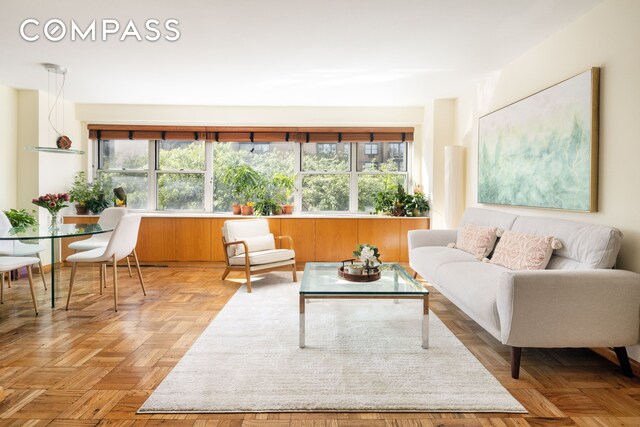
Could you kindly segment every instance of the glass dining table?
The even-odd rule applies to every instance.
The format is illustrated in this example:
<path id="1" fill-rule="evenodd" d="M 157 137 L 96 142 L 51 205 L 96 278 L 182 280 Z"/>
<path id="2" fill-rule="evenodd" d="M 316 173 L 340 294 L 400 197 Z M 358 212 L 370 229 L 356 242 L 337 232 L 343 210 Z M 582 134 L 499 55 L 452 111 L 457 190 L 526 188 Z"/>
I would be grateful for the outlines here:
<path id="1" fill-rule="evenodd" d="M 98 224 L 62 224 L 52 227 L 47 224 L 30 227 L 17 227 L 5 229 L 0 229 L 0 241 L 11 241 L 15 245 L 28 245 L 26 244 L 38 245 L 40 240 L 50 240 L 51 264 L 51 294 L 52 308 L 55 308 L 56 270 L 56 254 L 61 255 L 61 240 L 59 239 L 70 237 L 89 236 L 113 231 L 113 228 L 103 228 Z M 58 245 L 58 250 L 55 249 Z"/>

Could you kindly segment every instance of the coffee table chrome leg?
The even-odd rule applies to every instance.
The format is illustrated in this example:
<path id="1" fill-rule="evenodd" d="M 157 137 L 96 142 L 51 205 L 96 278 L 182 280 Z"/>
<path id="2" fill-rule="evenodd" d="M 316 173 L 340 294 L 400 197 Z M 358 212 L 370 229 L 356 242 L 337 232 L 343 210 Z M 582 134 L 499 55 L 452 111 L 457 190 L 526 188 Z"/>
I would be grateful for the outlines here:
<path id="1" fill-rule="evenodd" d="M 422 348 L 425 349 L 429 348 L 429 295 L 425 295 L 423 299 L 423 307 L 422 330 Z"/>
<path id="2" fill-rule="evenodd" d="M 304 349 L 305 345 L 305 300 L 304 295 L 300 294 L 300 300 L 299 335 L 299 347 Z"/>

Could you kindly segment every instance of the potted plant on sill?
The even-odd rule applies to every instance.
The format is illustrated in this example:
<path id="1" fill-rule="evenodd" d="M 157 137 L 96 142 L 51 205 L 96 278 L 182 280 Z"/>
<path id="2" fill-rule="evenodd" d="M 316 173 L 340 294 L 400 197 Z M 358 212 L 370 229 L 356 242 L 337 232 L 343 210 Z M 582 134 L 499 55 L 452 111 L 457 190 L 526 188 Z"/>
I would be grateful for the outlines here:
<path id="1" fill-rule="evenodd" d="M 273 183 L 277 190 L 277 196 L 282 205 L 282 214 L 292 214 L 294 206 L 293 204 L 288 204 L 295 188 L 295 176 L 279 173 L 274 175 Z"/>
<path id="2" fill-rule="evenodd" d="M 69 191 L 70 199 L 71 202 L 76 202 L 75 207 L 77 215 L 84 215 L 88 213 L 88 210 L 86 205 L 88 200 L 92 199 L 92 189 L 86 178 L 86 174 L 84 171 L 80 171 L 75 175 L 72 187 Z"/>
<path id="3" fill-rule="evenodd" d="M 221 181 L 230 187 L 235 200 L 240 204 L 232 206 L 234 214 L 239 214 L 241 210 L 243 215 L 253 215 L 253 205 L 252 201 L 255 195 L 256 191 L 260 184 L 261 178 L 257 171 L 245 164 L 239 164 L 227 169 L 221 176 Z"/>
<path id="4" fill-rule="evenodd" d="M 413 195 L 408 195 L 408 201 L 405 208 L 408 216 L 418 217 L 422 216 L 426 216 L 430 209 L 429 201 L 423 191 L 421 186 L 417 186 L 414 190 Z"/>
<path id="5" fill-rule="evenodd" d="M 105 190 L 99 182 L 95 182 L 91 187 L 91 194 L 90 198 L 86 202 L 86 207 L 94 214 L 99 214 L 110 205 L 110 201 L 109 196 Z"/>

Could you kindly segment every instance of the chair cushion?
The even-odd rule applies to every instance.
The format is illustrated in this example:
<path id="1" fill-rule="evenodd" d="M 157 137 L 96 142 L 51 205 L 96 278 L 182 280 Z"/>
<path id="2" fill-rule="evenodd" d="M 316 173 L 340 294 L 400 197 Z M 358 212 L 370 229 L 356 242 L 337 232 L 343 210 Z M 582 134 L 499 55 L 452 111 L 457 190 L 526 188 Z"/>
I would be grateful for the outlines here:
<path id="1" fill-rule="evenodd" d="M 39 259 L 34 257 L 0 257 L 0 272 L 6 272 L 14 270 L 26 266 L 36 264 L 39 262 Z"/>
<path id="2" fill-rule="evenodd" d="M 261 265 L 290 260 L 295 257 L 295 253 L 293 250 L 285 249 L 273 249 L 271 250 L 267 250 L 249 253 L 249 261 L 250 265 Z M 229 265 L 245 265 L 245 254 L 234 256 L 229 259 Z"/>
<path id="3" fill-rule="evenodd" d="M 225 221 L 222 230 L 225 241 L 230 242 L 241 240 L 245 240 L 245 238 L 252 238 L 260 236 L 266 236 L 270 234 L 269 224 L 266 219 L 257 219 L 255 220 L 229 220 Z M 230 258 L 236 255 L 236 245 L 227 247 L 227 253 Z"/>
<path id="4" fill-rule="evenodd" d="M 265 236 L 248 237 L 241 239 L 246 242 L 249 252 L 255 252 L 276 249 L 274 237 L 271 233 Z M 234 245 L 235 249 L 235 255 L 239 255 L 244 254 L 245 250 L 244 244 Z"/>
<path id="5" fill-rule="evenodd" d="M 36 254 L 45 250 L 44 246 L 40 244 L 33 244 L 25 243 L 18 241 L 4 241 L 0 243 L 0 255 L 5 256 L 31 256 Z"/>
<path id="6" fill-rule="evenodd" d="M 104 254 L 106 248 L 99 248 L 76 253 L 67 257 L 66 261 L 73 262 L 101 262 L 108 261 L 112 259 L 111 257 L 105 257 Z"/>
<path id="7" fill-rule="evenodd" d="M 88 239 L 79 241 L 73 242 L 67 246 L 71 249 L 79 251 L 85 251 L 100 248 L 105 248 L 108 244 L 108 240 Z"/>

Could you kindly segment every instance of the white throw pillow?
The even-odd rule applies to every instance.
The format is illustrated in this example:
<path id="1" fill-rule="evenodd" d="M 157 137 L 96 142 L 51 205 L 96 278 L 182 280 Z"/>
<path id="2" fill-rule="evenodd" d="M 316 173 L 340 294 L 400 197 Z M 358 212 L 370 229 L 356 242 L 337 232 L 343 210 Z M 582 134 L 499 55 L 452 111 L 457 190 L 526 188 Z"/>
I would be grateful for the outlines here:
<path id="1" fill-rule="evenodd" d="M 275 249 L 275 242 L 273 234 L 254 237 L 238 238 L 238 240 L 243 240 L 247 243 L 248 251 L 250 252 L 254 252 L 266 250 Z M 235 255 L 241 255 L 245 253 L 244 245 L 240 244 L 241 245 L 235 245 Z"/>
<path id="2" fill-rule="evenodd" d="M 457 236 L 457 240 L 454 247 L 469 253 L 480 259 L 490 254 L 496 242 L 498 231 L 498 227 L 491 227 L 481 226 L 474 224 L 467 224 L 462 227 Z"/>
<path id="3" fill-rule="evenodd" d="M 505 230 L 500 238 L 490 262 L 514 270 L 541 270 L 546 268 L 554 249 L 558 249 L 563 246 L 558 240 L 551 236 L 543 236 L 521 233 Z"/>

